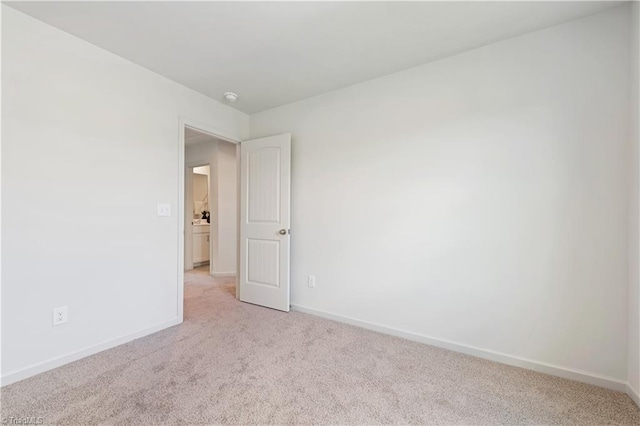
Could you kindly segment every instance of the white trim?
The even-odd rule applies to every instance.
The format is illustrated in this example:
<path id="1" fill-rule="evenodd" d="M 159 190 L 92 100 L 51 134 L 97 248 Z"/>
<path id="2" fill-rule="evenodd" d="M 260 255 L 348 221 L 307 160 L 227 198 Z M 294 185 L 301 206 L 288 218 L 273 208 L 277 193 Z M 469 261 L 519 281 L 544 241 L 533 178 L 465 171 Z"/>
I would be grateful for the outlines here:
<path id="1" fill-rule="evenodd" d="M 236 272 L 235 271 L 221 272 L 215 272 L 215 271 L 210 274 L 214 277 L 234 277 L 236 276 Z"/>
<path id="2" fill-rule="evenodd" d="M 123 336 L 94 345 L 71 353 L 54 358 L 44 362 L 32 365 L 20 370 L 8 373 L 0 378 L 1 386 L 7 385 L 53 369 L 86 357 L 115 347 L 179 324 L 183 322 L 176 318 L 175 319 Z"/>
<path id="3" fill-rule="evenodd" d="M 407 339 L 413 341 L 447 349 L 457 352 L 481 358 L 552 375 L 623 392 L 627 392 L 629 387 L 626 381 L 603 375 L 582 370 L 574 369 L 537 361 L 476 347 L 456 342 L 423 335 L 357 319 L 299 305 L 291 305 L 292 310 L 313 315 L 360 327 L 374 331 Z"/>
<path id="4" fill-rule="evenodd" d="M 633 400 L 636 405 L 640 408 L 640 392 L 636 390 L 632 387 L 630 383 L 626 383 L 626 392 L 629 397 Z"/>
<path id="5" fill-rule="evenodd" d="M 185 161 L 185 131 L 186 121 L 183 117 L 179 117 L 178 160 L 178 207 L 177 211 L 178 221 L 178 231 L 177 288 L 177 310 L 176 312 L 179 323 L 183 322 L 184 296 L 184 283 L 185 261 L 184 257 L 185 239 L 185 189 L 186 168 Z"/>
<path id="6" fill-rule="evenodd" d="M 187 191 L 186 188 L 190 188 L 193 184 L 193 167 L 186 163 L 185 168 L 185 173 L 184 182 L 185 188 L 184 215 L 184 254 L 183 259 L 185 271 L 194 269 L 195 266 L 193 260 L 193 234 L 192 221 L 189 221 L 187 211 L 193 211 L 189 209 L 189 204 L 193 205 L 193 191 Z"/>
<path id="7" fill-rule="evenodd" d="M 241 220 L 241 187 L 242 183 L 241 162 L 241 143 L 236 144 L 236 168 L 237 174 L 236 178 L 237 186 L 236 198 L 237 224 L 236 231 L 237 235 L 236 260 L 236 271 L 238 271 L 236 282 L 236 294 L 235 292 L 236 299 L 240 300 L 240 291 L 241 271 L 240 267 L 241 261 L 241 242 L 240 238 Z"/>

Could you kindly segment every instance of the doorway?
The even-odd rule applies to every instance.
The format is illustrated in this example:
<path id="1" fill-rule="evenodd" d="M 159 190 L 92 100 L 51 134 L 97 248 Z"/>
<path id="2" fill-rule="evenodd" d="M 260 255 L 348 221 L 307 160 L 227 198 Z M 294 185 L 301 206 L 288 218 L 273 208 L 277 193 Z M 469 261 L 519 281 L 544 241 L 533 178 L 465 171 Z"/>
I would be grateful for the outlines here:
<path id="1" fill-rule="evenodd" d="M 180 227 L 178 235 L 178 318 L 181 323 L 184 319 L 185 269 L 193 266 L 193 217 L 195 205 L 192 200 L 187 200 L 187 183 L 191 186 L 192 168 L 208 164 L 210 168 L 208 201 L 210 212 L 210 236 L 209 271 L 204 272 L 210 277 L 232 277 L 233 282 L 229 289 L 241 301 L 288 312 L 290 308 L 290 238 L 291 134 L 282 134 L 243 141 L 241 146 L 239 141 L 223 136 L 218 131 L 180 118 L 179 164 L 179 219 Z"/>
<path id="2" fill-rule="evenodd" d="M 238 211 L 238 179 L 237 141 L 222 136 L 214 130 L 201 125 L 181 120 L 180 151 L 181 176 L 179 206 L 180 221 L 183 225 L 179 235 L 179 264 L 178 315 L 181 320 L 184 316 L 185 274 L 196 273 L 204 280 L 219 278 L 234 282 L 237 271 Z"/>

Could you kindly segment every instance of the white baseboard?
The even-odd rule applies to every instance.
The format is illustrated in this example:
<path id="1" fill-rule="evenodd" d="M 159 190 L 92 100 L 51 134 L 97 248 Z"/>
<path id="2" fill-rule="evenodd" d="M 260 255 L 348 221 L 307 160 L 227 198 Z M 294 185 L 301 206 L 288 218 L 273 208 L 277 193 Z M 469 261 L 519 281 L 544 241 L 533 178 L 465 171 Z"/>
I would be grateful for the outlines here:
<path id="1" fill-rule="evenodd" d="M 236 272 L 235 271 L 221 272 L 215 272 L 215 271 L 211 273 L 212 276 L 217 277 L 234 277 L 236 276 Z"/>
<path id="2" fill-rule="evenodd" d="M 5 386 L 58 367 L 97 353 L 154 333 L 181 323 L 182 322 L 177 318 L 148 328 L 95 345 L 40 363 L 32 365 L 20 370 L 8 373 L 0 378 L 0 386 Z"/>
<path id="3" fill-rule="evenodd" d="M 633 400 L 638 407 L 640 407 L 640 392 L 632 387 L 630 383 L 627 383 L 626 390 L 627 395 Z"/>
<path id="4" fill-rule="evenodd" d="M 556 376 L 602 387 L 622 392 L 628 392 L 629 387 L 626 381 L 586 371 L 564 367 L 476 347 L 452 341 L 427 336 L 361 320 L 299 305 L 291 305 L 292 310 L 318 316 L 367 329 L 385 334 L 391 335 L 426 344 L 481 358 Z"/>
<path id="5" fill-rule="evenodd" d="M 298 305 L 290 305 L 293 310 L 333 320 L 378 332 L 391 335 L 473 356 L 552 375 L 624 392 L 640 407 L 640 393 L 627 382 L 618 379 L 581 370 L 573 369 L 523 358 L 450 341 L 427 336 L 402 330 Z M 181 320 L 177 318 L 170 321 L 123 336 L 65 355 L 6 374 L 0 380 L 0 386 L 5 386 L 86 357 L 179 324 Z"/>

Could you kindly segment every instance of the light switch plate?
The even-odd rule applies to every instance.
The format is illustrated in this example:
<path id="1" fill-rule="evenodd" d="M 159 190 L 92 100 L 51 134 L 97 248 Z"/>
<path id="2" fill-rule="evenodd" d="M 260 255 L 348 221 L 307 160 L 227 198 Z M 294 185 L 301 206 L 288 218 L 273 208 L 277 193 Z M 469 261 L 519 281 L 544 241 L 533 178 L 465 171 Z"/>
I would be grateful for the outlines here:
<path id="1" fill-rule="evenodd" d="M 158 203 L 157 206 L 157 216 L 171 216 L 171 205 L 168 203 Z"/>

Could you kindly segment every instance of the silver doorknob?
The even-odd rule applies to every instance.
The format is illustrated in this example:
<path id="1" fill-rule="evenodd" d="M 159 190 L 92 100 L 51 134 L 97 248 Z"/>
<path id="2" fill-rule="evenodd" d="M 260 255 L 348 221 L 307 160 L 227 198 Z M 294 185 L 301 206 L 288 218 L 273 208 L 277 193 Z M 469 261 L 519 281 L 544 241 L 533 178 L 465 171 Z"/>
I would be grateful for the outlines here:
<path id="1" fill-rule="evenodd" d="M 285 235 L 287 234 L 287 230 L 285 229 L 281 229 L 279 232 L 280 235 Z"/>

